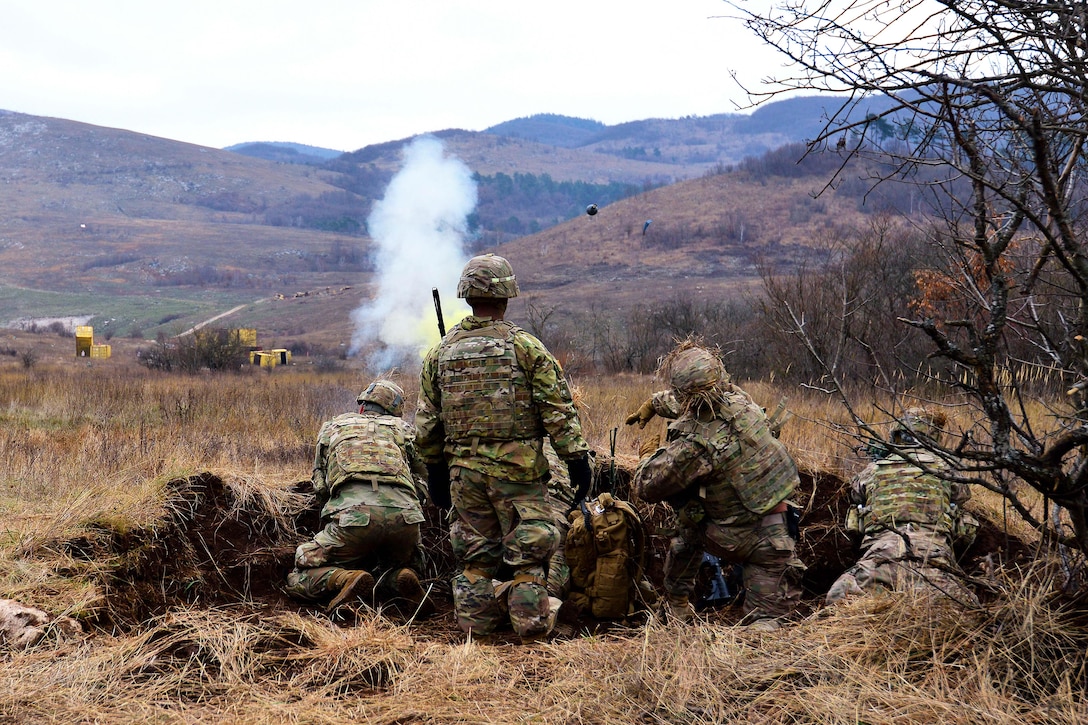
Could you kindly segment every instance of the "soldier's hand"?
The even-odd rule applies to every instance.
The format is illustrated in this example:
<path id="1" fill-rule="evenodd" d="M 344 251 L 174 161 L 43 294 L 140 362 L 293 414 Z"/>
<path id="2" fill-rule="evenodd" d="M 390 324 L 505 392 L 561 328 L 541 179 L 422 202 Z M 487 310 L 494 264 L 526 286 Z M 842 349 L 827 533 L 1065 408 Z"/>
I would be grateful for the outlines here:
<path id="1" fill-rule="evenodd" d="M 428 490 L 431 500 L 437 508 L 444 511 L 450 509 L 452 505 L 449 468 L 445 461 L 427 465 L 428 483 Z"/>
<path id="2" fill-rule="evenodd" d="M 653 400 L 651 398 L 643 402 L 637 410 L 625 419 L 625 423 L 628 425 L 638 424 L 640 428 L 645 428 L 646 424 L 656 415 L 653 405 Z"/>
<path id="3" fill-rule="evenodd" d="M 639 456 L 640 460 L 653 455 L 657 451 L 660 446 L 660 436 L 655 435 L 646 439 L 640 444 L 639 451 Z"/>
<path id="4" fill-rule="evenodd" d="M 592 481 L 592 470 L 590 464 L 588 454 L 579 458 L 567 460 L 567 467 L 570 480 L 572 486 L 575 490 L 575 504 L 582 501 L 588 494 L 590 490 Z"/>

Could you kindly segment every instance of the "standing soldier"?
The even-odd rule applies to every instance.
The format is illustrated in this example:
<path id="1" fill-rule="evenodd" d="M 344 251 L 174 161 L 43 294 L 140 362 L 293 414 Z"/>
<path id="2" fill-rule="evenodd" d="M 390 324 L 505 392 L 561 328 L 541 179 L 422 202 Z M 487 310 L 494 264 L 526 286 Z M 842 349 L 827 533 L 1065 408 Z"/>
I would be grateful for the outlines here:
<path id="1" fill-rule="evenodd" d="M 634 480 L 639 497 L 648 502 L 668 501 L 676 511 L 679 528 L 670 545 L 665 564 L 666 616 L 686 622 L 692 618 L 690 600 L 705 550 L 729 563 L 742 564 L 746 592 L 743 609 L 746 619 L 762 628 L 777 628 L 777 620 L 792 613 L 801 597 L 800 578 L 806 568 L 795 554 L 796 541 L 787 500 L 799 483 L 797 467 L 781 442 L 775 436 L 764 412 L 743 390 L 732 384 L 719 358 L 709 350 L 685 341 L 665 358 L 658 373 L 670 381 L 672 390 L 657 394 L 628 419 L 629 423 L 646 421 L 655 413 L 678 418 L 669 425 L 665 447 L 644 446 Z"/>
<path id="2" fill-rule="evenodd" d="M 837 579 L 826 595 L 828 605 L 842 600 L 848 595 L 880 588 L 895 590 L 931 588 L 964 603 L 977 604 L 977 599 L 961 582 L 962 573 L 956 561 L 953 545 L 970 546 L 977 529 L 975 518 L 960 508 L 971 497 L 967 485 L 946 481 L 940 475 L 949 468 L 945 461 L 926 448 L 937 444 L 946 421 L 943 414 L 912 407 L 891 432 L 892 449 L 871 462 L 852 482 L 846 528 L 851 534 L 862 534 L 862 555 L 858 562 Z"/>
<path id="3" fill-rule="evenodd" d="M 427 471 L 415 448 L 413 427 L 402 419 L 403 390 L 389 380 L 376 380 L 358 396 L 359 412 L 342 414 L 322 424 L 318 437 L 312 477 L 316 498 L 324 503 L 321 513 L 323 529 L 296 550 L 295 568 L 288 576 L 287 593 L 304 600 L 318 601 L 333 595 L 326 609 L 332 610 L 347 601 L 377 594 L 378 598 L 407 604 L 414 613 L 425 603 L 425 593 L 417 577 L 422 565 L 420 522 L 425 521 L 421 506 L 426 496 L 420 482 Z M 375 572 L 382 576 L 375 592 Z"/>
<path id="4" fill-rule="evenodd" d="M 454 507 L 450 532 L 453 551 L 463 570 L 453 577 L 452 586 L 457 622 L 463 631 L 487 637 L 508 620 L 524 642 L 546 636 L 554 625 L 560 601 L 547 593 L 549 560 L 560 543 L 548 492 L 549 466 L 542 446 L 547 435 L 557 454 L 566 464 L 577 501 L 587 494 L 592 479 L 587 447 L 562 367 L 538 339 L 504 319 L 508 301 L 520 291 L 508 260 L 490 253 L 472 258 L 463 270 L 456 293 L 472 307 L 472 315 L 460 322 L 426 355 L 421 372 L 419 405 L 416 416 L 420 452 L 426 462 L 432 499 L 441 508 Z"/>

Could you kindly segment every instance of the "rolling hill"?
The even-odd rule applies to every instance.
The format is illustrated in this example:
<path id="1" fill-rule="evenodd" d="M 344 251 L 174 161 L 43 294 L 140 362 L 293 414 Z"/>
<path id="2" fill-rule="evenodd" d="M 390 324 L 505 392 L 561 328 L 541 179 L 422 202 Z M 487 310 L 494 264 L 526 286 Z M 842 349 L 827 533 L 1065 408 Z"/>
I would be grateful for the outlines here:
<path id="1" fill-rule="evenodd" d="M 0 323 L 56 316 L 88 316 L 99 331 L 144 339 L 177 332 L 240 305 L 230 324 L 255 325 L 280 344 L 303 341 L 336 348 L 351 334 L 348 313 L 369 295 L 373 264 L 364 218 L 399 163 L 403 141 L 368 147 L 317 165 L 276 161 L 67 120 L 0 112 Z M 462 159 L 474 172 L 481 187 L 479 217 L 520 214 L 483 192 L 500 177 L 555 190 L 552 216 L 508 232 L 482 221 L 471 248 L 497 250 L 513 259 L 527 293 L 551 306 L 618 305 L 679 289 L 722 296 L 752 283 L 755 259 L 768 256 L 788 265 L 810 257 L 810 240 L 857 214 L 858 198 L 841 192 L 812 198 L 822 180 L 797 171 L 798 146 L 727 166 L 723 150 L 714 162 L 673 155 L 672 148 L 704 146 L 713 128 L 754 123 L 750 117 L 720 117 L 630 123 L 610 128 L 553 117 L 514 121 L 486 132 L 438 131 L 449 153 Z M 651 140 L 658 133 L 661 160 L 653 161 L 613 151 Z M 785 143 L 789 135 L 758 125 L 746 138 Z M 608 197 L 621 182 L 634 186 L 630 193 Z M 602 211 L 592 219 L 581 212 L 590 201 Z M 528 203 L 545 194 L 523 194 Z M 811 129 L 811 119 L 795 128 Z"/>

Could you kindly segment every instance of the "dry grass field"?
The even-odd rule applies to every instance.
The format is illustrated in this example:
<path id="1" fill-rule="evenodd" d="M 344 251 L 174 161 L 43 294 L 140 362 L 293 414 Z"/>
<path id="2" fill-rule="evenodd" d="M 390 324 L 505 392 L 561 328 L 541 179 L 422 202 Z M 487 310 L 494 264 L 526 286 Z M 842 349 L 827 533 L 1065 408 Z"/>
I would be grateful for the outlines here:
<path id="1" fill-rule="evenodd" d="M 793 415 L 782 436 L 804 471 L 801 554 L 810 567 L 803 617 L 776 633 L 755 633 L 735 626 L 732 608 L 706 612 L 697 626 L 587 622 L 576 636 L 528 646 L 464 642 L 448 611 L 449 548 L 431 510 L 427 529 L 437 615 L 421 622 L 362 607 L 334 617 L 288 600 L 279 589 L 295 547 L 312 532 L 317 518 L 306 489 L 315 434 L 322 420 L 353 407 L 355 394 L 368 381 L 359 369 L 320 372 L 307 364 L 232 375 L 167 375 L 144 370 L 122 353 L 105 362 L 44 355 L 28 367 L 12 356 L 0 360 L 0 596 L 80 621 L 84 633 L 73 636 L 56 627 L 30 649 L 0 648 L 0 723 L 781 723 L 1079 723 L 1088 720 L 1085 607 L 1059 592 L 1060 570 L 1028 531 L 1003 518 L 1001 502 L 978 493 L 971 504 L 984 529 L 964 560 L 985 604 L 971 611 L 920 596 L 879 595 L 827 610 L 819 602 L 831 579 L 850 562 L 851 548 L 841 528 L 843 481 L 862 463 L 833 425 L 843 413 L 822 398 L 760 382 L 744 386 L 765 406 L 787 394 Z M 575 379 L 585 427 L 604 477 L 612 470 L 610 435 L 616 429 L 616 485 L 625 487 L 641 438 L 663 432 L 660 420 L 643 431 L 622 425 L 623 417 L 655 387 L 649 376 Z M 655 553 L 664 543 L 653 528 L 665 512 L 642 505 Z M 417 385 L 409 374 L 399 380 L 413 397 Z"/>

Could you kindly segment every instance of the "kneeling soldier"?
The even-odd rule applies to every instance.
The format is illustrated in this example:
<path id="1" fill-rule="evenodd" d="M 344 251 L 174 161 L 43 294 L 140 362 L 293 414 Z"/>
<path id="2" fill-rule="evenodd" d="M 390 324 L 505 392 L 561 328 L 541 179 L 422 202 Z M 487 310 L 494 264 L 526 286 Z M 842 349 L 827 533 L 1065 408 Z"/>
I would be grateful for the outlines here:
<path id="1" fill-rule="evenodd" d="M 415 451 L 415 429 L 401 418 L 404 391 L 391 381 L 377 380 L 358 396 L 359 412 L 342 414 L 324 423 L 319 433 L 312 477 L 316 497 L 325 503 L 321 512 L 322 530 L 296 550 L 295 569 L 287 576 L 287 593 L 310 602 L 331 598 L 327 607 L 330 611 L 349 600 L 377 598 L 404 604 L 405 613 L 417 612 L 425 602 L 425 593 L 417 577 L 422 565 L 420 524 L 425 520 L 421 509 L 426 489 L 420 482 L 427 470 Z"/>
<path id="2" fill-rule="evenodd" d="M 709 350 L 684 342 L 666 358 L 659 373 L 671 381 L 671 394 L 658 394 L 628 419 L 629 423 L 649 419 L 654 414 L 677 418 L 668 427 L 667 442 L 663 447 L 645 446 L 633 482 L 641 499 L 648 502 L 668 501 L 676 511 L 679 529 L 671 544 L 665 564 L 666 615 L 683 622 L 691 618 L 690 598 L 706 551 L 726 562 L 742 565 L 746 594 L 742 610 L 747 621 L 762 629 L 771 629 L 794 611 L 801 597 L 800 581 L 806 567 L 795 554 L 796 542 L 790 527 L 788 499 L 800 481 L 795 463 L 775 434 L 762 409 L 740 388 L 733 384 L 718 356 Z"/>

